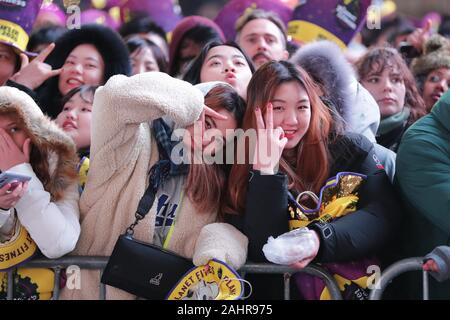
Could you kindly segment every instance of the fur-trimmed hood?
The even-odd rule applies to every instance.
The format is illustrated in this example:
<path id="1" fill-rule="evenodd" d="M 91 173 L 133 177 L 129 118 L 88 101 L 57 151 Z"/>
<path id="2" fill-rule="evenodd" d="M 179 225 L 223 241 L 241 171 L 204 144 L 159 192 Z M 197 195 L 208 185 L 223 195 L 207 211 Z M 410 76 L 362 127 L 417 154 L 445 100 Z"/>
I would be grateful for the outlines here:
<path id="1" fill-rule="evenodd" d="M 349 63 L 345 59 L 339 47 L 333 43 L 328 41 L 319 41 L 313 43 L 307 44 L 301 47 L 290 59 L 290 61 L 300 66 L 312 76 L 314 80 L 322 84 L 325 90 L 330 93 L 326 96 L 334 105 L 339 113 L 343 116 L 350 108 L 349 104 L 353 95 L 351 88 L 352 80 L 357 78 L 355 72 Z"/>
<path id="2" fill-rule="evenodd" d="M 12 114 L 17 117 L 18 121 L 30 138 L 33 148 L 37 148 L 44 157 L 44 168 L 48 169 L 49 181 L 42 181 L 45 189 L 51 194 L 52 200 L 56 201 L 60 199 L 69 185 L 74 183 L 77 177 L 76 168 L 78 160 L 75 144 L 71 138 L 52 121 L 43 114 L 41 110 L 31 97 L 22 91 L 15 88 L 5 86 L 0 88 L 0 115 L 5 114 Z M 39 178 L 39 172 L 36 173 Z"/>
<path id="3" fill-rule="evenodd" d="M 352 66 L 346 59 L 340 48 L 332 42 L 324 40 L 307 44 L 300 48 L 290 59 L 290 61 L 300 66 L 316 81 L 320 83 L 325 91 L 325 96 L 334 106 L 345 121 L 346 130 L 364 135 L 375 143 L 375 137 L 380 121 L 380 115 L 378 105 L 371 95 L 363 86 L 358 83 L 356 73 Z"/>

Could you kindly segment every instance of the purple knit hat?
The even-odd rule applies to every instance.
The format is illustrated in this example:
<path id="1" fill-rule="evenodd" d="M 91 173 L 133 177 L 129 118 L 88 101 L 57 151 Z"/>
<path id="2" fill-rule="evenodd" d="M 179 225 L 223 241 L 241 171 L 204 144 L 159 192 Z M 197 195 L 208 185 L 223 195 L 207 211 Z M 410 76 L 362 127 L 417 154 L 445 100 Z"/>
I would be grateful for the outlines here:
<path id="1" fill-rule="evenodd" d="M 102 10 L 94 9 L 87 9 L 89 10 L 82 11 L 81 14 L 81 23 L 82 25 L 91 24 L 98 24 L 103 25 L 112 29 L 115 30 L 119 27 L 119 23 L 112 18 L 109 14 L 108 12 Z"/>
<path id="2" fill-rule="evenodd" d="M 125 16 L 129 16 L 132 12 L 146 13 L 154 22 L 160 26 L 167 32 L 171 31 L 182 18 L 174 12 L 174 7 L 173 0 L 154 0 L 150 1 L 136 0 L 124 0 L 127 2 L 125 4 L 121 5 L 122 11 Z M 125 18 L 124 21 L 128 21 Z"/>
<path id="3" fill-rule="evenodd" d="M 210 27 L 216 31 L 222 41 L 226 41 L 224 35 L 220 27 L 213 21 L 205 17 L 201 16 L 189 16 L 182 19 L 176 26 L 172 33 L 171 41 L 169 47 L 169 70 L 172 70 L 176 53 L 177 55 L 178 48 L 185 34 L 191 29 L 196 26 L 206 26 Z"/>
<path id="4" fill-rule="evenodd" d="M 29 35 L 32 29 L 35 20 L 42 4 L 42 0 L 22 0 L 18 1 L 4 0 L 0 0 L 0 42 L 16 49 L 16 52 L 22 52 L 27 53 L 26 49 L 29 39 Z"/>
<path id="5" fill-rule="evenodd" d="M 235 25 L 237 20 L 244 14 L 245 10 L 249 8 L 260 9 L 267 11 L 271 11 L 277 14 L 286 26 L 291 19 L 293 10 L 279 0 L 231 0 L 218 14 L 214 21 L 220 26 L 225 35 L 228 40 L 234 40 L 236 35 Z"/>
<path id="6" fill-rule="evenodd" d="M 49 16 L 51 17 L 52 21 L 55 21 L 57 25 L 64 26 L 65 26 L 66 20 L 66 16 L 63 10 L 57 5 L 51 2 L 44 2 L 39 12 L 36 20 L 44 19 Z M 35 23 L 37 24 L 38 22 Z M 36 29 L 36 24 L 35 26 Z"/>

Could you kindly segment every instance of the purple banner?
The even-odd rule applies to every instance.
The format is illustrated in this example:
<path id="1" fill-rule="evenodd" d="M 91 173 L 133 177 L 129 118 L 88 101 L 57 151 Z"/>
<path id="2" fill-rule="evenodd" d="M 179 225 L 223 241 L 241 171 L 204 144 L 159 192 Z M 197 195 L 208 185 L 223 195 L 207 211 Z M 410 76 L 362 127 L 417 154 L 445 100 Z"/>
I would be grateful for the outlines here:
<path id="1" fill-rule="evenodd" d="M 303 42 L 309 42 L 315 40 L 312 38 L 324 38 L 340 42 L 346 46 L 351 40 L 362 28 L 366 20 L 367 10 L 371 4 L 371 0 L 306 0 L 299 6 L 294 11 L 292 20 L 289 24 L 289 34 L 296 40 Z M 332 39 L 334 35 L 335 39 Z"/>

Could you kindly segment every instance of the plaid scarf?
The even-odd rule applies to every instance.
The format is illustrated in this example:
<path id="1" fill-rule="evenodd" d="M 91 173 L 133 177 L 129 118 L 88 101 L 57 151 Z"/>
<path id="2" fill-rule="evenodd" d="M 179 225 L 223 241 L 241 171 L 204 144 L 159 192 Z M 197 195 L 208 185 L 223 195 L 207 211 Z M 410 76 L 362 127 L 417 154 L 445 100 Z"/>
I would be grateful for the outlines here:
<path id="1" fill-rule="evenodd" d="M 176 144 L 181 143 L 178 141 L 171 141 L 172 130 L 161 118 L 153 121 L 153 133 L 156 140 L 160 157 L 160 160 L 155 163 L 150 170 L 149 175 L 149 188 L 151 185 L 153 196 L 153 201 L 159 186 L 163 184 L 166 179 L 170 176 L 172 177 L 187 174 L 189 169 L 188 164 L 176 164 L 171 161 L 170 157 L 172 150 Z"/>

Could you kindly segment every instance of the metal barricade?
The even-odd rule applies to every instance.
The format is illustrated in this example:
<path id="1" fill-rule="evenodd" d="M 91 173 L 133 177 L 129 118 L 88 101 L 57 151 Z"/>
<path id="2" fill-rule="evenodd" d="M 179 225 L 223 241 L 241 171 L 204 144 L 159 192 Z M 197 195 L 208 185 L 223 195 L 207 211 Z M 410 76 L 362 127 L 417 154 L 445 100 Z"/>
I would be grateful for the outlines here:
<path id="1" fill-rule="evenodd" d="M 49 260 L 51 259 L 42 258 L 34 259 L 20 266 L 22 268 L 47 268 L 52 269 L 55 273 L 55 281 L 52 300 L 58 300 L 60 291 L 60 273 L 62 269 L 77 265 L 80 269 L 103 270 L 106 266 L 109 257 L 81 256 L 68 256 L 59 259 Z M 7 300 L 13 300 L 13 295 L 13 276 L 15 269 L 8 271 Z M 106 295 L 105 294 L 106 290 L 104 284 L 100 283 L 100 292 L 99 299 L 104 300 Z"/>
<path id="2" fill-rule="evenodd" d="M 387 268 L 381 275 L 379 279 L 375 282 L 374 287 L 371 291 L 369 298 L 371 300 L 380 300 L 387 286 L 391 283 L 393 279 L 402 274 L 406 272 L 415 271 L 421 270 L 423 273 L 423 300 L 429 300 L 429 295 L 428 272 L 422 270 L 423 263 L 423 257 L 416 257 L 414 258 L 410 258 L 398 261 Z"/>
<path id="3" fill-rule="evenodd" d="M 339 288 L 332 275 L 322 268 L 316 265 L 312 264 L 309 265 L 303 269 L 298 269 L 292 268 L 285 266 L 276 265 L 272 264 L 246 264 L 238 271 L 244 278 L 246 273 L 253 273 L 280 274 L 284 275 L 284 300 L 290 300 L 290 278 L 292 274 L 299 272 L 304 273 L 321 278 L 324 282 L 330 293 L 332 300 L 342 300 L 342 296 L 340 292 Z"/>
<path id="4" fill-rule="evenodd" d="M 312 264 L 301 270 L 284 266 L 269 264 L 247 264 L 237 271 L 245 278 L 246 274 L 260 273 L 269 274 L 284 274 L 284 299 L 290 300 L 290 278 L 292 274 L 300 272 L 319 277 L 324 281 L 328 289 L 333 300 L 343 300 L 339 288 L 331 274 L 318 266 Z M 62 269 L 67 268 L 74 265 L 82 269 L 99 270 L 103 271 L 108 261 L 108 257 L 67 256 L 59 259 L 52 260 L 43 258 L 41 259 L 34 259 L 19 267 L 24 268 L 49 268 L 54 270 L 55 274 L 55 281 L 52 300 L 58 300 L 60 291 L 60 273 Z M 16 270 L 10 270 L 8 274 L 7 300 L 13 300 L 13 275 Z M 106 294 L 106 289 L 104 284 L 100 283 L 100 287 L 99 300 L 105 300 Z"/>

